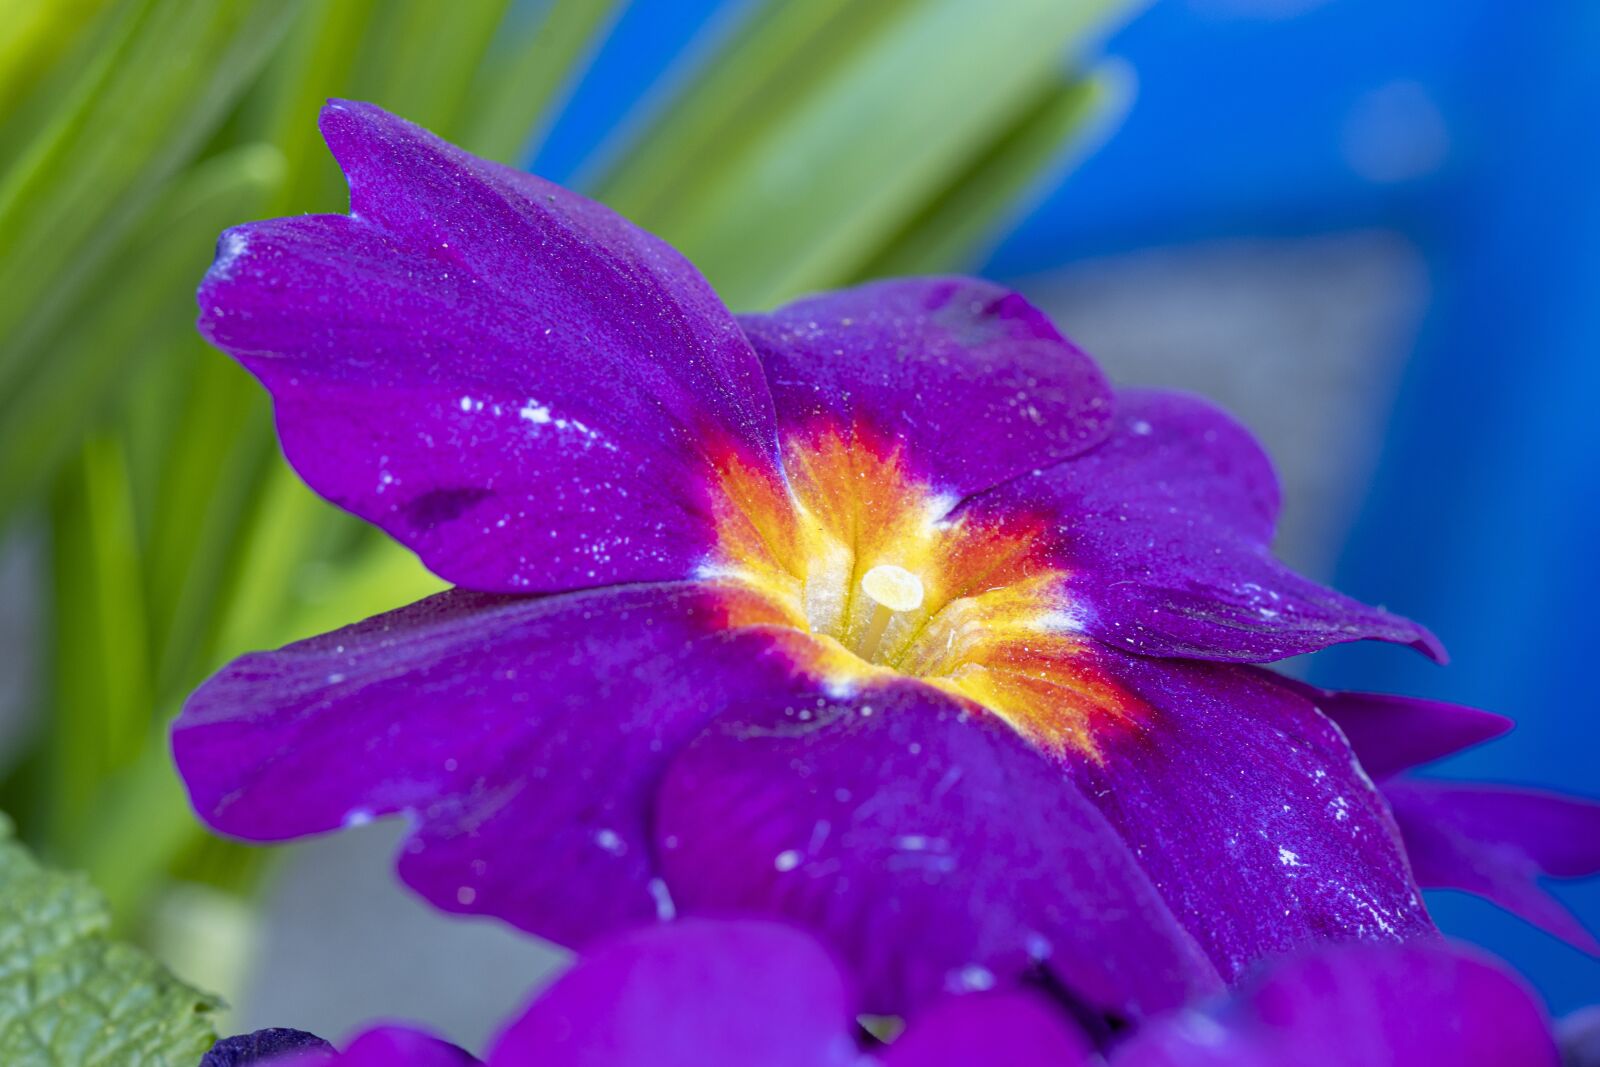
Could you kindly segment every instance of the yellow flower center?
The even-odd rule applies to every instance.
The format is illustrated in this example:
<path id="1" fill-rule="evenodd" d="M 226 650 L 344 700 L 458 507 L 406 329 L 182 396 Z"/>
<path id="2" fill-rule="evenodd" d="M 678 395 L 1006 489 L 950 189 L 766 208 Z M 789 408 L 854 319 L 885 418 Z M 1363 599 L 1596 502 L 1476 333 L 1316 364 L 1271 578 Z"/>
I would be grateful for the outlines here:
<path id="1" fill-rule="evenodd" d="M 914 677 L 983 706 L 1038 743 L 1094 751 L 1091 726 L 1107 719 L 1125 719 L 1132 701 L 1091 662 L 1092 649 L 1072 624 L 1073 612 L 1065 587 L 1066 574 L 1044 553 L 1046 520 L 1025 514 L 979 520 L 949 517 L 954 501 L 913 476 L 896 444 L 875 438 L 860 427 L 844 430 L 832 426 L 784 442 L 785 485 L 734 458 L 724 458 L 717 507 L 719 549 L 705 576 L 733 580 L 756 591 L 783 623 L 813 636 L 810 667 L 838 690 L 892 674 Z"/>

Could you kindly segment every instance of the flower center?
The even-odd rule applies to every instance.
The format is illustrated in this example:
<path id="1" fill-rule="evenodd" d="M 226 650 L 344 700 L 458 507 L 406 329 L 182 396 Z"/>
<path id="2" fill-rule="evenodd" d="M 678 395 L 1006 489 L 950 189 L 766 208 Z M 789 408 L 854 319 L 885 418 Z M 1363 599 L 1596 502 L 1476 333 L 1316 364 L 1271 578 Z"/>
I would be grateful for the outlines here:
<path id="1" fill-rule="evenodd" d="M 783 482 L 731 456 L 722 457 L 716 509 L 720 545 L 704 576 L 732 580 L 758 593 L 769 614 L 730 625 L 782 622 L 813 637 L 810 667 L 841 687 L 864 683 L 888 673 L 910 676 L 984 706 L 1039 743 L 1093 751 L 1092 722 L 1124 718 L 1130 701 L 1095 668 L 1089 646 L 1071 623 L 1074 615 L 1063 572 L 1048 552 L 1047 520 L 1022 514 L 976 518 L 953 510 L 955 501 L 920 479 L 897 445 L 856 426 L 843 430 L 829 427 L 785 440 Z"/>
<path id="2" fill-rule="evenodd" d="M 734 461 L 727 465 L 719 526 L 721 558 L 711 571 L 756 586 L 797 628 L 836 643 L 866 663 L 924 677 L 959 672 L 978 639 L 1047 615 L 1052 569 L 1035 558 L 1037 524 L 1019 522 L 1006 529 L 950 518 L 953 501 L 916 477 L 895 443 L 879 440 L 859 426 L 845 432 L 829 429 L 785 442 L 786 485 L 775 485 Z"/>

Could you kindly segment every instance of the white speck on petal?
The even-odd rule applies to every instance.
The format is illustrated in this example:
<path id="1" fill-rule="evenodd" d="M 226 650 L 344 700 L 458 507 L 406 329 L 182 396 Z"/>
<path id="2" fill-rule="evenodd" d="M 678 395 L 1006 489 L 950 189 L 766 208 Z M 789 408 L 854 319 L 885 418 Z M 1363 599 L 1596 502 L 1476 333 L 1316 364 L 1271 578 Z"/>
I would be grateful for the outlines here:
<path id="1" fill-rule="evenodd" d="M 651 878 L 647 884 L 647 888 L 655 904 L 656 914 L 661 921 L 669 921 L 676 917 L 676 910 L 675 903 L 665 882 L 660 878 Z"/>
<path id="2" fill-rule="evenodd" d="M 995 984 L 995 976 L 988 968 L 975 964 L 969 964 L 952 975 L 950 985 L 954 992 L 976 992 L 990 990 Z"/>
<path id="3" fill-rule="evenodd" d="M 248 242 L 244 234 L 236 230 L 224 234 L 211 270 L 212 275 L 224 279 L 231 278 L 234 262 L 247 250 Z"/>

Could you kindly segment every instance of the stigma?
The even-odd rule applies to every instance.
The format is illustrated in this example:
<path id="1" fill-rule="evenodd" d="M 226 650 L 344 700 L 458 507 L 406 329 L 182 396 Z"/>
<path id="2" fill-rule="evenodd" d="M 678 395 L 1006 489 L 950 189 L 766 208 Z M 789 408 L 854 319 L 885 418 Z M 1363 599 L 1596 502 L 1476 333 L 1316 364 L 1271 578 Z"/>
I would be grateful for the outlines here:
<path id="1" fill-rule="evenodd" d="M 860 657 L 870 662 L 878 662 L 880 646 L 891 619 L 896 615 L 916 610 L 923 604 L 925 593 L 922 581 L 915 575 L 899 565 L 886 564 L 873 567 L 861 578 L 860 587 L 874 605 L 866 630 L 861 636 L 855 650 Z"/>
<path id="2" fill-rule="evenodd" d="M 913 611 L 922 605 L 925 593 L 921 580 L 911 572 L 897 565 L 886 564 L 873 567 L 865 573 L 860 582 L 862 591 L 878 605 L 890 612 L 902 612 Z"/>

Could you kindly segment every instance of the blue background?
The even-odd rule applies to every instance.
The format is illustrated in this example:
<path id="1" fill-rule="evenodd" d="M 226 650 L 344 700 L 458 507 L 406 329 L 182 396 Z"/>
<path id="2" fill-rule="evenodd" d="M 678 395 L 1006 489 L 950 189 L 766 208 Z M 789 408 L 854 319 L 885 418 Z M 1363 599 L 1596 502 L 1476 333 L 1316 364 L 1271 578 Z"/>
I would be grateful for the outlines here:
<path id="1" fill-rule="evenodd" d="M 1600 4 L 1578 0 L 1519 5 L 1471 0 L 1158 0 L 1111 37 L 1104 50 L 1133 64 L 1140 89 L 1123 128 L 1043 199 L 993 255 L 984 272 L 997 277 L 1036 272 L 1092 256 L 1226 237 L 1307 235 L 1378 226 L 1404 234 L 1426 257 L 1431 295 L 1375 477 L 1335 578 L 1344 590 L 1430 623 L 1455 656 L 1445 671 L 1391 648 L 1361 646 L 1324 652 L 1313 671 L 1323 684 L 1431 695 L 1493 709 L 1519 720 L 1511 738 L 1440 765 L 1444 774 L 1550 785 L 1600 795 L 1600 731 L 1588 672 L 1600 633 L 1593 617 L 1600 604 L 1600 302 Z M 545 176 L 576 182 L 633 109 L 693 62 L 694 43 L 729 26 L 746 4 L 682 1 L 629 6 L 530 163 Z M 1441 925 L 1506 957 L 1533 979 L 1559 1013 L 1600 998 L 1600 963 L 1473 899 L 1437 893 L 1429 901 Z M 1600 884 L 1557 887 L 1593 928 L 1600 923 Z"/>

